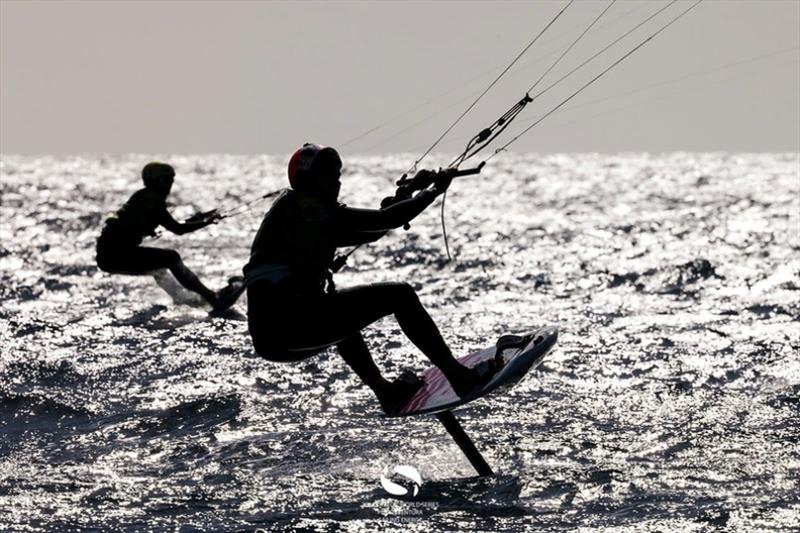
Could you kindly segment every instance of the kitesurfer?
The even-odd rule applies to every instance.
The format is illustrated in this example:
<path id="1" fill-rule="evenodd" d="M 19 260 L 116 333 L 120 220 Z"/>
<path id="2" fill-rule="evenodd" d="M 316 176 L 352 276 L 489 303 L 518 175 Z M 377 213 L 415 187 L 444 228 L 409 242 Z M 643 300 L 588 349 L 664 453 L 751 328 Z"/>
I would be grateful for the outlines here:
<path id="1" fill-rule="evenodd" d="M 303 360 L 334 344 L 345 361 L 374 392 L 385 412 L 392 413 L 400 409 L 422 385 L 421 380 L 408 370 L 394 381 L 385 380 L 376 366 L 360 331 L 385 316 L 393 315 L 405 334 L 445 375 L 460 397 L 489 380 L 498 369 L 498 363 L 492 360 L 473 368 L 462 366 L 453 356 L 433 321 L 408 283 L 380 283 L 333 290 L 330 266 L 337 248 L 376 241 L 390 230 L 407 224 L 447 190 L 450 180 L 444 175 L 433 180 L 434 186 L 407 199 L 378 210 L 349 208 L 338 202 L 342 161 L 333 148 L 306 143 L 292 155 L 288 167 L 289 188 L 277 198 L 263 220 L 252 245 L 250 259 L 244 270 L 248 294 L 248 316 L 249 330 L 256 353 L 269 360 L 281 362 Z"/>
<path id="2" fill-rule="evenodd" d="M 220 291 L 213 291 L 201 282 L 197 275 L 184 264 L 178 252 L 168 249 L 140 246 L 145 236 L 154 236 L 156 228 L 162 226 L 170 232 L 180 235 L 192 232 L 208 226 L 222 217 L 214 210 L 199 214 L 182 223 L 176 221 L 168 212 L 166 201 L 174 182 L 175 171 L 172 166 L 159 162 L 151 162 L 144 166 L 141 174 L 145 187 L 135 192 L 125 204 L 114 215 L 107 219 L 97 243 L 96 252 L 97 265 L 103 271 L 116 274 L 142 275 L 161 269 L 168 269 L 183 287 L 200 295 L 218 312 L 232 304 L 231 297 L 235 287 L 230 285 Z"/>

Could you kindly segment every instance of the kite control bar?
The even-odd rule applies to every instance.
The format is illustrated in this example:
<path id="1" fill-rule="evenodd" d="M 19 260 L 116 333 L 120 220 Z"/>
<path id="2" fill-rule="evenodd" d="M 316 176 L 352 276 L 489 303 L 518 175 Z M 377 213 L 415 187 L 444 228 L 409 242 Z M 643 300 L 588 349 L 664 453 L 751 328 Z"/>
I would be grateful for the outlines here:
<path id="1" fill-rule="evenodd" d="M 406 173 L 396 182 L 397 189 L 394 196 L 384 198 L 381 203 L 381 208 L 385 208 L 411 197 L 414 192 L 423 190 L 440 180 L 456 178 L 480 173 L 485 163 L 481 162 L 477 167 L 463 170 L 459 170 L 455 168 L 447 168 L 434 172 L 430 171 L 417 173 L 413 178 L 408 178 Z M 349 251 L 336 257 L 333 261 L 329 269 L 333 273 L 338 272 L 345 264 L 350 255 L 351 255 L 363 245 L 359 244 Z M 403 228 L 407 230 L 411 227 L 407 222 Z"/>
<path id="2" fill-rule="evenodd" d="M 208 211 L 199 212 L 191 216 L 184 221 L 186 223 L 192 223 L 205 222 L 211 220 L 212 222 L 223 218 L 222 215 L 219 214 L 217 209 L 212 209 Z"/>
<path id="3" fill-rule="evenodd" d="M 405 173 L 396 183 L 397 189 L 394 195 L 389 197 L 384 198 L 381 202 L 381 207 L 384 208 L 399 202 L 410 198 L 414 192 L 421 191 L 436 183 L 441 180 L 479 174 L 484 165 L 483 161 L 478 167 L 462 170 L 451 168 L 442 169 L 437 172 L 424 171 L 418 173 L 413 177 L 409 179 Z"/>

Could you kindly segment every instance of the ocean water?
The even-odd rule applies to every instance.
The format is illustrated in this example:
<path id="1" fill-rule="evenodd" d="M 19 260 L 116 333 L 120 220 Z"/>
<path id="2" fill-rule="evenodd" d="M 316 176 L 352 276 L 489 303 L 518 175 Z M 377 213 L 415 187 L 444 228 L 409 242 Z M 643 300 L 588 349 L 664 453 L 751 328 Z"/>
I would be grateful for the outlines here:
<path id="1" fill-rule="evenodd" d="M 179 169 L 171 200 L 176 218 L 216 206 L 233 207 L 284 185 L 284 158 L 231 156 L 2 157 L 0 212 L 0 522 L 1 531 L 570 531 L 799 531 L 800 520 L 800 154 L 675 154 L 506 155 L 493 159 L 480 176 L 461 179 L 452 185 L 446 211 L 453 262 L 444 256 L 437 209 L 355 254 L 337 280 L 340 287 L 385 280 L 406 280 L 414 286 L 455 352 L 462 354 L 492 343 L 498 335 L 554 323 L 562 329 L 558 345 L 541 366 L 511 391 L 471 404 L 456 414 L 498 475 L 480 480 L 435 418 L 384 419 L 372 395 L 332 350 L 304 362 L 286 365 L 264 361 L 252 353 L 241 300 L 226 317 L 214 318 L 179 292 L 166 293 L 151 276 L 111 276 L 95 269 L 93 245 L 105 217 L 139 187 L 137 172 L 150 158 L 166 159 Z M 267 201 L 242 214 L 182 238 L 165 234 L 149 244 L 177 249 L 204 281 L 216 288 L 241 270 Z M 375 207 L 413 157 L 394 155 L 346 159 L 341 200 L 352 206 Z M 389 317 L 365 330 L 367 341 L 386 376 L 429 366 Z M 423 479 L 417 495 L 397 498 L 382 488 L 381 475 L 399 465 L 413 466 Z"/>

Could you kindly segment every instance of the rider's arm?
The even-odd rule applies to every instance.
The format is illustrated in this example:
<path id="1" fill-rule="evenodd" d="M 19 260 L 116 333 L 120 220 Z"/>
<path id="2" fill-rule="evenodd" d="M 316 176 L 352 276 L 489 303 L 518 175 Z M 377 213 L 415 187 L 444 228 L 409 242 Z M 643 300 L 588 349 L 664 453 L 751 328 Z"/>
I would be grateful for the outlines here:
<path id="1" fill-rule="evenodd" d="M 338 236 L 336 243 L 337 247 L 355 246 L 368 243 L 375 242 L 388 233 L 387 229 L 382 231 L 369 231 L 361 232 L 357 231 L 345 232 Z"/>
<path id="2" fill-rule="evenodd" d="M 414 196 L 378 210 L 358 209 L 341 206 L 337 212 L 335 240 L 337 246 L 346 246 L 374 242 L 391 230 L 407 224 L 429 206 L 437 197 L 446 191 L 451 181 L 446 178 L 433 181 L 433 188 L 422 190 Z M 433 173 L 427 170 L 418 171 L 416 178 L 422 177 L 423 173 L 427 173 L 427 177 L 433 177 Z"/>
<path id="3" fill-rule="evenodd" d="M 181 235 L 195 231 L 204 227 L 213 222 L 213 220 L 207 219 L 194 222 L 189 222 L 181 223 L 175 220 L 165 208 L 161 216 L 160 224 L 169 231 L 176 234 Z"/>
<path id="4" fill-rule="evenodd" d="M 378 210 L 343 207 L 338 210 L 338 215 L 337 225 L 342 233 L 341 237 L 346 238 L 349 234 L 367 232 L 386 232 L 404 225 L 413 219 L 432 203 L 440 192 L 432 190 L 424 190 L 413 197 Z"/>

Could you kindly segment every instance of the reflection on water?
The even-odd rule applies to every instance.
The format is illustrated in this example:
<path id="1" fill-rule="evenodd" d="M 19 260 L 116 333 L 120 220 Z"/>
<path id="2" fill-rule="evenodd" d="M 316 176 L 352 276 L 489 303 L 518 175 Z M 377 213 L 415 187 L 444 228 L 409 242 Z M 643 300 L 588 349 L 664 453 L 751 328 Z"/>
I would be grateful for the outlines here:
<path id="1" fill-rule="evenodd" d="M 394 527 L 410 531 L 612 528 L 617 531 L 800 528 L 800 423 L 800 162 L 798 155 L 510 156 L 494 160 L 480 176 L 453 184 L 447 214 L 455 263 L 444 262 L 436 210 L 356 255 L 338 279 L 339 286 L 398 279 L 411 281 L 457 353 L 480 347 L 499 335 L 553 322 L 562 328 L 559 344 L 536 373 L 508 393 L 469 406 L 459 417 L 499 476 L 480 480 L 433 416 L 399 420 L 377 417 L 378 405 L 333 352 L 289 366 L 266 362 L 253 355 L 243 319 L 244 302 L 227 318 L 210 318 L 201 307 L 177 304 L 151 277 L 113 277 L 96 271 L 92 248 L 104 216 L 120 205 L 137 186 L 136 174 L 147 158 L 92 159 L 2 158 L 0 255 L 0 530 L 122 529 L 329 530 L 366 531 Z M 168 159 L 179 169 L 173 196 L 179 218 L 199 209 L 237 205 L 283 185 L 283 158 L 211 156 Z M 178 248 L 188 265 L 215 287 L 240 270 L 265 204 L 251 212 L 182 238 L 164 235 L 152 245 Z M 376 206 L 408 162 L 398 156 L 347 160 L 342 199 L 352 206 Z M 392 377 L 403 368 L 428 366 L 390 318 L 365 332 L 379 365 Z M 416 499 L 392 499 L 379 484 L 385 467 L 400 464 L 414 465 L 424 481 Z"/>

